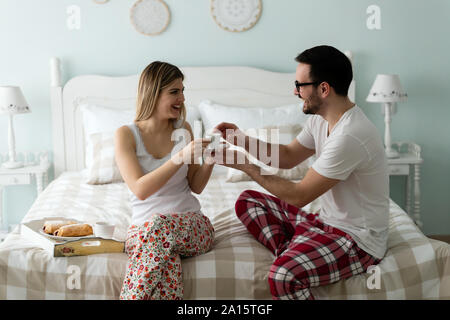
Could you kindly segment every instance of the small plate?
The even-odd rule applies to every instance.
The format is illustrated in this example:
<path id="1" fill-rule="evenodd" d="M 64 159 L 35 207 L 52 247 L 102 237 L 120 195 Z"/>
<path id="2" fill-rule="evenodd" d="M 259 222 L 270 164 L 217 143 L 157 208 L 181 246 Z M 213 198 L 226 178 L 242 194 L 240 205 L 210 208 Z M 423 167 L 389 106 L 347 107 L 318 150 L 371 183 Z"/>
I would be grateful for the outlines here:
<path id="1" fill-rule="evenodd" d="M 76 240 L 88 238 L 95 238 L 96 236 L 94 234 L 86 236 L 67 237 L 60 236 L 56 236 L 49 234 L 45 233 L 41 228 L 39 231 L 39 233 L 49 238 L 56 240 L 65 240 L 63 241 L 70 240 Z"/>

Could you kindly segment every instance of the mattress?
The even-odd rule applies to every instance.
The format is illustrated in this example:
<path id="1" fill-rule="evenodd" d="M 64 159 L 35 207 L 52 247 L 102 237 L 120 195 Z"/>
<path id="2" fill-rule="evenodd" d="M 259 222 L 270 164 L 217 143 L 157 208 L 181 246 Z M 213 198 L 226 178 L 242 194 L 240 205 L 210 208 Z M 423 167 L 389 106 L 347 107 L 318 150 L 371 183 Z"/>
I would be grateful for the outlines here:
<path id="1" fill-rule="evenodd" d="M 267 192 L 254 182 L 229 183 L 219 174 L 212 177 L 202 194 L 197 196 L 202 206 L 203 213 L 209 217 L 216 231 L 213 249 L 204 255 L 182 259 L 184 299 L 271 299 L 267 278 L 274 256 L 250 235 L 234 214 L 234 203 L 241 192 L 248 189 Z M 126 268 L 127 257 L 125 253 L 114 253 L 85 256 L 55 258 L 22 237 L 18 227 L 0 246 L 0 299 L 118 299 Z M 448 244 L 425 237 L 405 212 L 391 199 L 388 250 L 384 259 L 378 266 L 379 278 L 373 287 L 373 273 L 365 273 L 330 285 L 311 289 L 317 299 L 450 299 L 450 248 Z M 128 190 L 123 183 L 100 185 L 83 184 L 81 172 L 66 172 L 51 183 L 38 197 L 24 218 L 22 222 L 49 217 L 68 217 L 88 222 L 105 220 L 117 225 L 116 237 L 124 237 L 131 220 L 131 212 Z M 316 212 L 321 209 L 317 200 L 302 209 L 308 212 Z"/>

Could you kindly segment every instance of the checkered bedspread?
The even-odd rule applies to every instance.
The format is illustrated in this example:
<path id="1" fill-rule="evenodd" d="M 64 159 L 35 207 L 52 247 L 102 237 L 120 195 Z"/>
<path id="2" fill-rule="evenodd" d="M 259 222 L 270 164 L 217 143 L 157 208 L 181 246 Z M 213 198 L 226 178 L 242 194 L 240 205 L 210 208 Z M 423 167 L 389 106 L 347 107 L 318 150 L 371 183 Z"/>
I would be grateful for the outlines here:
<path id="1" fill-rule="evenodd" d="M 270 299 L 267 275 L 274 256 L 251 236 L 234 214 L 234 203 L 242 190 L 251 189 L 264 192 L 255 182 L 228 183 L 220 177 L 211 179 L 203 193 L 198 197 L 202 205 L 202 210 L 211 220 L 217 233 L 213 249 L 204 255 L 182 259 L 183 277 L 185 285 L 185 299 Z M 450 299 L 450 245 L 426 238 L 403 210 L 391 201 L 388 252 L 374 273 L 363 274 L 323 287 L 313 289 L 313 294 L 318 299 Z M 0 244 L 0 299 L 118 299 L 125 272 L 127 258 L 125 254 L 100 254 L 87 256 L 54 258 L 21 236 L 18 229 Z M 65 173 L 50 184 L 38 198 L 24 218 L 23 222 L 46 217 L 64 216 L 88 222 L 107 220 L 117 225 L 117 234 L 125 236 L 131 216 L 127 187 L 121 183 L 94 186 L 81 183 L 80 173 Z M 319 204 L 315 201 L 303 209 L 309 212 L 317 212 Z"/>

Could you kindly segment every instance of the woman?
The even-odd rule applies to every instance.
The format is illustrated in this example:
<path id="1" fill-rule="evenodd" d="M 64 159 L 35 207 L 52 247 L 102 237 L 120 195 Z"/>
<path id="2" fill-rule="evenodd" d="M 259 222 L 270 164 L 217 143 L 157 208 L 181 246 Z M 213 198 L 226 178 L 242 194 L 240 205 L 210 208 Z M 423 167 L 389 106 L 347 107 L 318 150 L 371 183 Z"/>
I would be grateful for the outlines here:
<path id="1" fill-rule="evenodd" d="M 202 155 L 210 140 L 204 139 L 193 140 L 192 128 L 184 121 L 186 113 L 184 102 L 183 74 L 178 68 L 170 64 L 158 61 L 150 64 L 141 75 L 138 88 L 136 117 L 133 124 L 121 127 L 115 132 L 115 147 L 116 161 L 122 176 L 131 192 L 132 222 L 128 232 L 125 248 L 129 258 L 126 275 L 122 288 L 120 299 L 183 299 L 182 273 L 180 256 L 193 256 L 207 252 L 211 248 L 214 238 L 214 229 L 208 218 L 201 213 L 199 201 L 192 195 L 191 190 L 199 195 L 206 185 L 213 169 L 214 163 L 211 158 L 202 165 L 196 164 L 194 156 Z M 184 131 L 189 143 L 180 149 L 171 138 Z"/>

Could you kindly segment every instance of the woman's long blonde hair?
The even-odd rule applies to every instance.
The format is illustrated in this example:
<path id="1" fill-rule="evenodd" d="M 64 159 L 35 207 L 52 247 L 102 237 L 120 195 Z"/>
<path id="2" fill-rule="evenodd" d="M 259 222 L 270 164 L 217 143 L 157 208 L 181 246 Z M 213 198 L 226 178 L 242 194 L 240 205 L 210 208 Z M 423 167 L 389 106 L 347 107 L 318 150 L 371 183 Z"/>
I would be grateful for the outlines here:
<path id="1" fill-rule="evenodd" d="M 178 67 L 168 63 L 159 61 L 153 62 L 145 68 L 140 77 L 138 88 L 136 106 L 136 113 L 135 122 L 149 119 L 153 115 L 162 90 L 175 80 L 180 78 L 184 81 L 184 75 Z M 181 113 L 178 121 L 182 121 L 177 126 L 183 126 L 186 118 L 186 109 L 184 103 L 181 106 Z"/>

